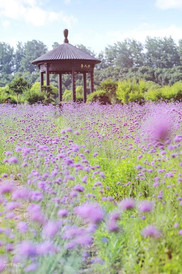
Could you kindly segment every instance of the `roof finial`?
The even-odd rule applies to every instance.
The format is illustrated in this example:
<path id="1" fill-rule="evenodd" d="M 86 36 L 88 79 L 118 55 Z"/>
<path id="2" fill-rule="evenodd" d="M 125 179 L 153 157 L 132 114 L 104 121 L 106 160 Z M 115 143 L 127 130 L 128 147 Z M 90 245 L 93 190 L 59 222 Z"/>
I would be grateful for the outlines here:
<path id="1" fill-rule="evenodd" d="M 68 34 L 68 29 L 66 29 L 64 30 L 64 34 L 65 40 L 64 38 L 64 43 L 69 43 L 68 38 L 67 40 Z"/>

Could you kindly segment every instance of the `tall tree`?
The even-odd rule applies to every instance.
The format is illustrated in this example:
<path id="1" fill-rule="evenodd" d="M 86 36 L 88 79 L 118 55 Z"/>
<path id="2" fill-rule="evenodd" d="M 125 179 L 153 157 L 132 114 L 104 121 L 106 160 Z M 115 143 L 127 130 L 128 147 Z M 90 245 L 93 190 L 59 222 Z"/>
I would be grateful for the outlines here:
<path id="1" fill-rule="evenodd" d="M 15 68 L 15 72 L 20 72 L 21 70 L 21 62 L 24 56 L 24 47 L 22 43 L 20 42 L 17 43 L 15 54 L 14 57 Z"/>
<path id="2" fill-rule="evenodd" d="M 180 59 L 180 63 L 182 66 L 182 39 L 179 40 L 178 52 Z"/>
<path id="3" fill-rule="evenodd" d="M 75 46 L 86 53 L 90 54 L 91 56 L 95 57 L 95 53 L 89 48 L 88 48 L 82 44 L 78 44 Z"/>
<path id="4" fill-rule="evenodd" d="M 106 63 L 110 66 L 118 66 L 122 68 L 129 68 L 135 66 L 141 66 L 144 64 L 144 60 L 143 47 L 141 43 L 134 40 L 127 39 L 129 40 L 125 40 L 122 42 L 118 42 L 113 45 L 115 46 L 109 46 L 105 48 Z"/>
<path id="5" fill-rule="evenodd" d="M 0 43 L 0 87 L 1 87 L 5 86 L 8 82 L 12 80 L 12 73 L 14 70 L 14 58 L 13 60 L 14 54 L 14 48 L 12 47 L 8 44 L 3 42 L 4 43 Z"/>
<path id="6" fill-rule="evenodd" d="M 57 48 L 60 44 L 58 42 L 54 42 L 52 46 L 53 49 Z"/>
<path id="7" fill-rule="evenodd" d="M 0 74 L 11 74 L 13 72 L 14 66 L 13 58 L 14 52 L 14 48 L 12 47 L 8 44 L 3 42 L 2 44 L 0 41 Z"/>
<path id="8" fill-rule="evenodd" d="M 24 44 L 23 55 L 23 57 L 21 61 L 20 70 L 23 71 L 27 71 L 30 73 L 32 73 L 36 71 L 36 66 L 31 64 L 32 61 L 42 55 L 46 53 L 47 49 L 46 45 L 44 45 L 44 43 L 40 41 L 34 40 L 30 41 L 29 41 Z"/>
<path id="9" fill-rule="evenodd" d="M 113 46 L 109 45 L 105 48 L 105 58 L 107 67 L 111 66 L 115 66 L 117 61 L 118 53 L 116 48 L 117 46 L 115 43 Z"/>
<path id="10" fill-rule="evenodd" d="M 133 62 L 133 66 L 139 67 L 144 65 L 145 63 L 145 55 L 143 51 L 144 51 L 144 46 L 139 42 L 135 40 L 129 40 L 129 46 L 132 59 Z"/>
<path id="11" fill-rule="evenodd" d="M 171 37 L 169 38 L 150 38 L 148 37 L 145 44 L 146 52 L 147 65 L 148 65 L 155 68 L 171 68 L 180 64 L 180 59 L 178 51 L 178 48 L 174 41 Z"/>

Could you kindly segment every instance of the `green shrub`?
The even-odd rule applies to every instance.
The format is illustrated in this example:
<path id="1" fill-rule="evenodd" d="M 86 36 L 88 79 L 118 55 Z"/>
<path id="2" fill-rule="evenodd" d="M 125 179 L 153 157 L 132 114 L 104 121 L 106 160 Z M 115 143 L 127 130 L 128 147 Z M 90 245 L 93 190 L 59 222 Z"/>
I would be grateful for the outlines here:
<path id="1" fill-rule="evenodd" d="M 146 100 L 154 102 L 154 101 L 158 101 L 162 99 L 162 94 L 161 89 L 149 89 L 144 95 L 144 96 Z"/>
<path id="2" fill-rule="evenodd" d="M 141 93 L 137 91 L 131 91 L 131 93 L 129 95 L 129 102 L 133 102 L 142 103 L 144 102 L 144 94 Z"/>
<path id="3" fill-rule="evenodd" d="M 161 91 L 159 91 L 160 87 L 159 85 L 151 81 L 147 81 L 142 79 L 138 80 L 138 81 L 134 79 L 133 80 L 129 80 L 119 81 L 118 83 L 118 87 L 116 91 L 116 94 L 119 101 L 124 104 L 128 104 L 129 102 L 133 102 L 142 103 L 146 100 L 157 101 L 162 98 Z"/>
<path id="4" fill-rule="evenodd" d="M 83 88 L 82 86 L 78 86 L 77 88 L 76 86 L 76 102 L 83 102 Z M 68 102 L 72 101 L 73 99 L 72 94 L 72 90 L 68 90 L 66 89 L 63 94 L 63 101 Z"/>
<path id="5" fill-rule="evenodd" d="M 172 100 L 175 98 L 175 90 L 171 89 L 173 88 L 169 86 L 163 86 L 161 89 L 162 100 L 165 100 L 163 101 L 167 100 L 171 101 Z"/>
<path id="6" fill-rule="evenodd" d="M 52 104 L 55 105 L 58 103 L 56 100 L 58 92 L 57 88 L 56 88 L 51 85 L 47 86 L 48 85 L 44 85 L 43 87 L 42 85 L 42 90 L 44 94 L 44 99 L 43 103 L 46 105 Z"/>
<path id="7" fill-rule="evenodd" d="M 33 94 L 34 93 L 40 92 L 40 82 L 35 82 L 32 86 L 30 90 Z"/>
<path id="8" fill-rule="evenodd" d="M 97 91 L 104 90 L 102 91 L 106 91 L 107 95 L 108 96 L 111 103 L 116 103 L 117 99 L 116 101 L 116 92 L 118 85 L 118 83 L 117 82 L 110 79 L 103 81 L 97 89 Z"/>
<path id="9" fill-rule="evenodd" d="M 40 92 L 41 93 L 36 92 L 38 93 L 34 93 L 30 91 L 29 91 L 26 98 L 29 104 L 42 103 L 43 103 L 43 102 L 45 98 L 44 94 Z"/>
<path id="10" fill-rule="evenodd" d="M 0 87 L 0 103 L 5 103 L 16 104 L 17 102 L 16 97 L 12 91 L 10 91 L 8 85 L 4 86 L 6 87 Z M 20 104 L 23 100 L 23 99 L 20 95 L 19 100 Z"/>
<path id="11" fill-rule="evenodd" d="M 22 77 L 17 77 L 19 78 L 14 78 L 9 85 L 9 90 L 15 94 L 16 94 L 17 98 L 17 101 L 18 103 L 19 95 L 28 90 L 29 87 L 30 89 L 30 84 Z"/>
<path id="12" fill-rule="evenodd" d="M 45 93 L 40 91 L 40 84 L 41 83 L 37 82 L 31 87 L 31 89 L 27 91 L 24 95 L 25 99 L 29 104 L 42 103 L 44 101 L 45 97 Z"/>
<path id="13" fill-rule="evenodd" d="M 67 89 L 66 89 L 63 94 L 63 98 L 62 96 L 63 101 L 68 102 L 72 100 L 72 91 Z"/>
<path id="14" fill-rule="evenodd" d="M 99 103 L 104 105 L 107 104 L 111 104 L 111 101 L 107 92 L 103 90 L 99 90 L 97 91 L 96 91 L 88 95 L 87 100 L 88 103 L 99 102 Z"/>
<path id="15" fill-rule="evenodd" d="M 137 102 L 139 103 L 143 101 L 144 99 L 144 92 L 146 92 L 147 88 L 147 86 L 146 81 L 140 79 L 138 83 L 136 80 L 125 80 L 121 82 L 120 80 L 118 83 L 118 87 L 116 91 L 117 99 L 124 104 L 128 104 L 130 102 Z"/>
<path id="16" fill-rule="evenodd" d="M 182 82 L 178 81 L 180 82 L 177 82 L 171 86 L 168 86 L 168 85 L 161 88 L 161 94 L 162 100 L 167 101 L 181 101 L 182 99 Z"/>
<path id="17" fill-rule="evenodd" d="M 170 88 L 173 90 L 174 98 L 176 101 L 182 101 L 182 81 L 180 81 L 175 83 L 174 83 L 172 87 Z"/>
<path id="18" fill-rule="evenodd" d="M 177 82 L 171 86 L 166 85 L 162 87 L 157 87 L 154 89 L 149 89 L 145 94 L 145 98 L 146 100 L 155 101 L 163 100 L 166 101 L 181 101 L 182 99 L 182 82 L 178 81 L 180 82 Z"/>
<path id="19" fill-rule="evenodd" d="M 0 88 L 0 103 L 4 103 L 7 99 L 8 96 L 7 95 L 4 91 L 3 88 Z"/>
<path id="20" fill-rule="evenodd" d="M 40 84 L 39 82 L 35 82 L 31 88 L 31 89 L 25 92 L 24 95 L 25 99 L 29 104 L 42 103 L 47 104 L 56 103 L 56 99 L 58 96 L 58 89 L 52 85 L 48 86 L 44 85 L 42 88 L 42 91 L 40 91 Z"/>

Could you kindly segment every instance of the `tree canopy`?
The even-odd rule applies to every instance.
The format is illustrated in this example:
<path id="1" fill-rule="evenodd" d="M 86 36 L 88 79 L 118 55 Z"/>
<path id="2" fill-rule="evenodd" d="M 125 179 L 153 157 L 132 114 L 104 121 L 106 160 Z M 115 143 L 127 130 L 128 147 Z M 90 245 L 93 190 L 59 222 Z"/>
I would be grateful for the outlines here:
<path id="1" fill-rule="evenodd" d="M 170 37 L 158 38 L 147 37 L 145 43 L 143 44 L 138 41 L 130 39 L 126 39 L 123 41 L 119 41 L 112 45 L 108 45 L 103 51 L 98 54 L 96 54 L 90 49 L 81 44 L 75 45 L 82 50 L 100 59 L 102 62 L 96 66 L 95 75 L 95 85 L 99 85 L 100 82 L 109 78 L 113 80 L 121 80 L 134 78 L 137 79 L 141 79 L 141 78 L 155 82 L 161 85 L 167 84 L 171 85 L 176 81 L 182 80 L 182 39 L 177 43 Z M 31 62 L 32 61 L 43 54 L 47 51 L 47 47 L 43 42 L 34 40 L 24 43 L 18 42 L 16 48 L 14 48 L 8 44 L 3 42 L 0 43 L 0 87 L 4 86 L 10 82 L 13 78 L 22 77 L 24 78 L 32 84 L 39 79 L 39 72 L 36 66 L 32 65 Z M 71 85 L 71 79 L 68 75 L 64 75 L 63 80 L 64 89 L 70 89 Z M 82 75 L 77 75 L 77 84 L 80 85 L 82 80 Z M 57 77 L 53 75 L 51 77 L 54 84 L 57 85 Z M 59 42 L 54 42 L 51 48 L 55 48 L 59 46 Z"/>

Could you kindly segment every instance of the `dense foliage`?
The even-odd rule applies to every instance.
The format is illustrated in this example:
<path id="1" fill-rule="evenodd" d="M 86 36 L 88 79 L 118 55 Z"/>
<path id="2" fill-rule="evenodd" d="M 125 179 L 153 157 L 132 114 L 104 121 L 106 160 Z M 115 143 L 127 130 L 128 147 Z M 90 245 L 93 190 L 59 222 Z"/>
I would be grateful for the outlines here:
<path id="1" fill-rule="evenodd" d="M 172 38 L 152 38 L 148 37 L 143 45 L 137 41 L 128 39 L 106 47 L 103 52 L 102 52 L 97 55 L 83 45 L 77 45 L 81 50 L 85 51 L 98 58 L 102 61 L 101 64 L 97 65 L 95 72 L 95 85 L 98 86 L 103 81 L 109 78 L 115 81 L 134 78 L 139 80 L 141 78 L 146 80 L 155 82 L 161 85 L 171 85 L 180 80 L 182 80 L 182 41 L 181 39 L 177 45 Z M 47 46 L 40 41 L 32 40 L 23 44 L 18 42 L 16 49 L 10 46 L 9 44 L 1 42 L 0 45 L 0 87 L 2 87 L 9 83 L 12 79 L 22 76 L 32 84 L 39 79 L 39 73 L 36 67 L 30 63 L 32 61 L 43 54 L 47 51 Z M 64 75 L 63 80 L 63 90 L 71 88 L 71 79 L 70 75 Z M 82 75 L 77 75 L 77 85 L 81 85 L 82 81 Z M 52 83 L 57 86 L 57 78 L 54 74 L 51 78 Z M 59 45 L 56 41 L 52 47 L 54 48 Z"/>
<path id="2" fill-rule="evenodd" d="M 182 103 L 149 103 L 142 105 L 131 103 L 127 105 L 71 104 L 65 103 L 60 110 L 50 105 L 24 106 L 11 107 L 10 105 L 0 105 L 0 200 L 1 213 L 0 242 L 0 271 L 22 273 L 98 273 L 125 274 L 136 273 L 181 273 L 182 249 L 182 222 L 181 217 L 182 195 L 181 149 L 182 139 Z"/>
<path id="3" fill-rule="evenodd" d="M 145 103 L 147 101 L 161 101 L 159 100 L 166 101 L 182 101 L 182 81 L 177 82 L 171 86 L 161 86 L 151 81 L 146 81 L 142 79 L 138 80 L 132 79 L 134 80 L 125 80 L 116 82 L 111 80 L 102 81 L 99 87 L 98 85 L 97 91 L 93 92 L 93 93 L 88 95 L 87 102 L 98 102 L 102 104 L 114 104 L 118 103 L 127 104 L 130 102 L 135 102 L 141 104 Z"/>
<path id="4" fill-rule="evenodd" d="M 151 81 L 146 81 L 142 79 L 138 80 L 134 79 L 130 79 L 121 81 L 115 81 L 108 79 L 108 80 L 101 82 L 96 91 L 92 93 L 87 95 L 87 103 L 99 102 L 101 104 L 116 104 L 118 103 L 127 104 L 130 102 L 136 102 L 142 104 L 148 101 L 160 101 L 160 100 L 168 102 L 173 101 L 182 101 L 182 81 L 177 82 L 171 86 L 167 85 L 161 86 Z M 0 103 L 18 103 L 16 102 L 22 103 L 37 104 L 35 103 L 51 104 L 55 105 L 59 103 L 58 94 L 58 89 L 52 85 L 48 86 L 44 85 L 41 93 L 40 88 L 40 82 L 35 82 L 30 89 L 30 84 L 21 77 L 15 79 L 13 79 L 12 82 L 4 87 L 0 88 Z M 76 102 L 83 102 L 83 86 L 76 86 Z M 65 90 L 63 96 L 63 102 L 72 102 L 72 90 Z"/>

